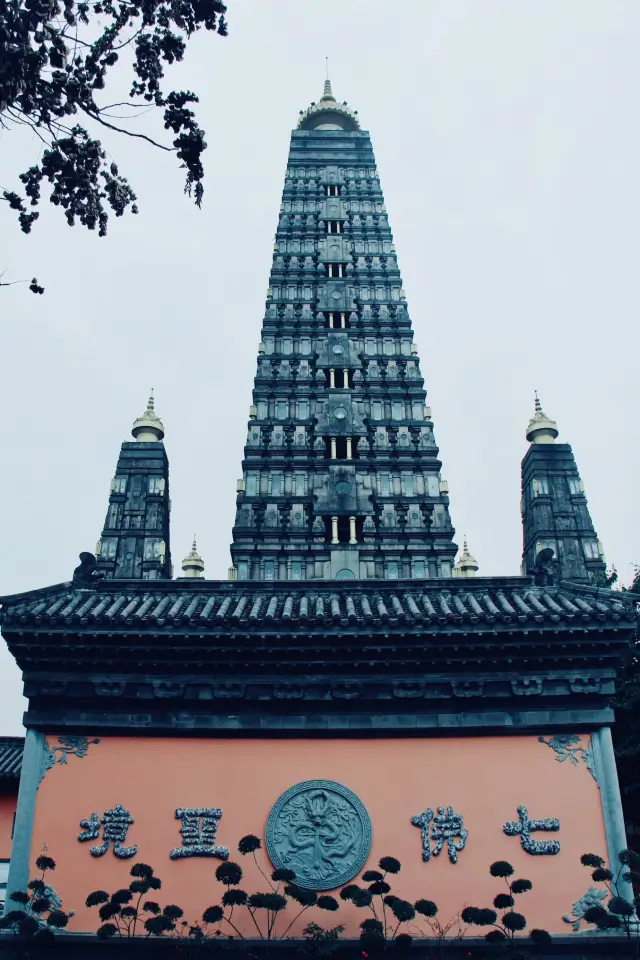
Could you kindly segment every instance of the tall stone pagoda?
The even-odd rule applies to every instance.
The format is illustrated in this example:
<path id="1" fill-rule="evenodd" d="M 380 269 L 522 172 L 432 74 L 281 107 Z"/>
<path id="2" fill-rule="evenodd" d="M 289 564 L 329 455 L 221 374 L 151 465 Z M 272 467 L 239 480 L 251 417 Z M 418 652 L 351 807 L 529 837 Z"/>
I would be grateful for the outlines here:
<path id="1" fill-rule="evenodd" d="M 396 255 L 370 138 L 346 103 L 337 103 L 327 80 L 321 100 L 302 113 L 291 142 L 274 251 L 231 550 L 238 580 L 416 579 L 451 577 L 456 551 L 448 506 L 447 485 L 440 475 L 441 466 Z"/>
<path id="2" fill-rule="evenodd" d="M 391 855 L 402 862 L 398 893 L 411 902 L 433 896 L 445 923 L 469 903 L 488 907 L 498 891 L 488 865 L 503 859 L 534 884 L 525 909 L 529 925 L 551 931 L 559 954 L 578 935 L 582 956 L 600 956 L 601 940 L 590 936 L 583 912 L 597 898 L 579 855 L 592 850 L 613 864 L 626 842 L 610 728 L 615 674 L 634 634 L 636 613 L 626 597 L 603 587 L 604 563 L 570 446 L 555 443 L 557 427 L 536 404 L 522 467 L 524 551 L 521 576 L 481 577 L 466 540 L 458 557 L 439 455 L 369 134 L 351 107 L 336 100 L 327 81 L 322 99 L 302 112 L 292 138 L 268 291 L 233 534 L 231 575 L 226 581 L 207 580 L 195 539 L 174 579 L 170 549 L 169 473 L 163 425 L 151 399 L 120 452 L 97 554 L 83 552 L 72 580 L 0 599 L 2 634 L 24 675 L 27 727 L 8 883 L 8 893 L 25 889 L 43 846 L 58 863 L 54 886 L 65 910 L 74 910 L 67 956 L 85 956 L 99 921 L 84 901 L 91 890 L 115 891 L 127 886 L 132 862 L 151 864 L 162 879 L 162 903 L 180 904 L 192 923 L 215 898 L 214 870 L 226 859 L 242 860 L 245 891 L 260 891 L 273 868 L 294 870 L 297 885 L 307 891 L 336 892 Z M 357 955 L 362 912 L 348 896 L 334 916 Z M 299 939 L 307 922 L 324 922 L 315 904 L 301 921 L 289 906 L 272 929 Z M 240 936 L 256 936 L 239 892 L 233 921 Z M 247 834 L 260 839 L 257 863 L 237 850 Z M 212 922 L 223 937 L 231 931 L 225 912 Z"/>

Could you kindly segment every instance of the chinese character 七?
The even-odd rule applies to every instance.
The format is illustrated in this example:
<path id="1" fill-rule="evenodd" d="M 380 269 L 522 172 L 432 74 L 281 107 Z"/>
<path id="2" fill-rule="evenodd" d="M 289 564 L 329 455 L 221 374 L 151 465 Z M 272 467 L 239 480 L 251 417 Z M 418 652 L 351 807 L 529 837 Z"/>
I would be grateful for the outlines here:
<path id="1" fill-rule="evenodd" d="M 534 831 L 559 831 L 560 823 L 557 818 L 529 819 L 527 807 L 519 806 L 517 811 L 519 820 L 505 823 L 503 827 L 504 833 L 510 836 L 520 835 L 521 847 L 528 853 L 534 855 L 554 855 L 560 852 L 560 842 L 555 840 L 543 841 L 532 840 L 530 833 Z"/>

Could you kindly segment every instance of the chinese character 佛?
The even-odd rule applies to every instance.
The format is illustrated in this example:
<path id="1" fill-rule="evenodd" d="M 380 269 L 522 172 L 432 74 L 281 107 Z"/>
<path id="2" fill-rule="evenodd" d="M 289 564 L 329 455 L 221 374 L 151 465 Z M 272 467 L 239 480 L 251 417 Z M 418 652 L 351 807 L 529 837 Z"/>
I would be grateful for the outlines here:
<path id="1" fill-rule="evenodd" d="M 81 842 L 98 839 L 101 826 L 103 827 L 102 844 L 94 846 L 90 849 L 91 855 L 95 857 L 103 856 L 109 849 L 113 841 L 113 851 L 115 856 L 122 859 L 133 857 L 138 851 L 138 845 L 123 846 L 126 840 L 129 827 L 134 821 L 129 811 L 123 808 L 121 804 L 117 804 L 115 808 L 105 811 L 101 819 L 95 811 L 89 818 L 80 820 L 80 826 L 84 828 L 85 832 L 79 834 L 77 839 Z"/>
<path id="2" fill-rule="evenodd" d="M 170 850 L 170 858 L 175 859 L 189 857 L 213 857 L 223 860 L 227 860 L 229 856 L 229 849 L 215 844 L 218 824 L 223 812 L 220 808 L 178 808 L 175 812 L 175 818 L 182 821 L 181 830 L 183 846 Z"/>
<path id="3" fill-rule="evenodd" d="M 428 862 L 432 856 L 438 856 L 446 843 L 448 855 L 450 862 L 455 864 L 458 859 L 458 853 L 464 849 L 468 835 L 468 830 L 463 827 L 463 815 L 454 813 L 452 806 L 443 807 L 439 805 L 436 816 L 430 807 L 421 814 L 411 818 L 411 823 L 420 828 L 422 844 L 422 858 L 424 862 Z M 434 847 L 432 851 L 430 840 L 434 841 Z"/>
<path id="4" fill-rule="evenodd" d="M 529 819 L 527 807 L 519 806 L 518 811 L 519 820 L 505 823 L 503 827 L 504 833 L 510 836 L 520 835 L 522 848 L 528 853 L 534 855 L 554 855 L 560 852 L 560 842 L 555 840 L 545 841 L 534 841 L 530 835 L 532 831 L 558 831 L 560 827 L 560 820 L 553 818 Z"/>

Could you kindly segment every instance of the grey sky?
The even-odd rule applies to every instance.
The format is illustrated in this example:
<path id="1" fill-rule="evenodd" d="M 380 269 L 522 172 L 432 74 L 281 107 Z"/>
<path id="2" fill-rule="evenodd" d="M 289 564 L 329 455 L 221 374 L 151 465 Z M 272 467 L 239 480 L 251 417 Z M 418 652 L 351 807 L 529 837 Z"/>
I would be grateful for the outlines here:
<path id="1" fill-rule="evenodd" d="M 290 133 L 300 109 L 320 97 L 327 53 L 335 95 L 355 107 L 373 142 L 433 414 L 458 542 L 465 532 L 483 574 L 517 574 L 521 547 L 519 468 L 535 389 L 575 451 L 598 535 L 626 583 L 640 558 L 637 431 L 639 175 L 640 4 L 635 0 L 294 0 L 229 0 L 230 37 L 198 36 L 185 64 L 172 71 L 173 85 L 201 93 L 199 116 L 207 135 L 205 202 L 200 212 L 181 194 L 182 176 L 173 158 L 123 138 L 109 141 L 112 153 L 138 193 L 141 214 L 112 221 L 107 239 L 67 225 L 59 212 L 46 204 L 30 238 L 21 235 L 5 205 L 0 205 L 1 258 L 12 278 L 37 276 L 47 292 L 38 298 L 19 285 L 0 291 L 3 346 L 0 356 L 0 545 L 0 594 L 33 589 L 69 579 L 81 550 L 93 550 L 101 529 L 119 448 L 153 384 L 171 466 L 172 552 L 177 572 L 195 530 L 209 578 L 225 578 L 246 422 Z M 22 707 L 20 674 L 4 649 L 0 654 L 0 734 L 20 732 Z M 10 187 L 38 154 L 38 144 L 23 133 L 0 137 L 0 185 Z M 145 118 L 140 129 L 161 132 Z"/>

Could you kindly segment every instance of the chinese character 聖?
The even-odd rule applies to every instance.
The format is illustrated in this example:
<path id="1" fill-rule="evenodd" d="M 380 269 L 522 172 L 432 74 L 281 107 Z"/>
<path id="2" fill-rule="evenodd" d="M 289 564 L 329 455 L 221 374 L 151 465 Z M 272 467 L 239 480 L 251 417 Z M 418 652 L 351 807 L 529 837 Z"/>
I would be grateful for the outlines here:
<path id="1" fill-rule="evenodd" d="M 178 808 L 175 812 L 176 819 L 182 820 L 181 830 L 183 845 L 170 851 L 170 858 L 175 859 L 189 857 L 213 857 L 223 860 L 227 860 L 229 856 L 229 849 L 215 844 L 218 824 L 223 812 L 220 808 Z"/>

